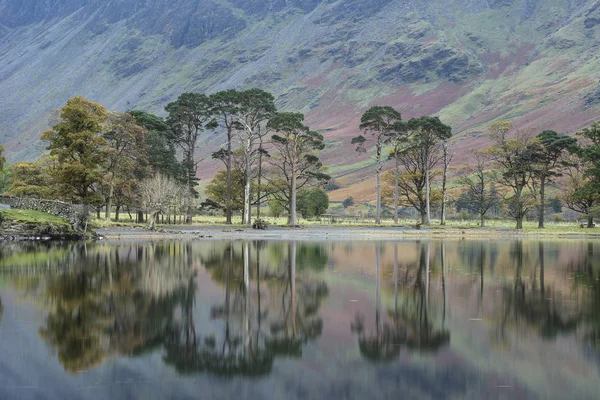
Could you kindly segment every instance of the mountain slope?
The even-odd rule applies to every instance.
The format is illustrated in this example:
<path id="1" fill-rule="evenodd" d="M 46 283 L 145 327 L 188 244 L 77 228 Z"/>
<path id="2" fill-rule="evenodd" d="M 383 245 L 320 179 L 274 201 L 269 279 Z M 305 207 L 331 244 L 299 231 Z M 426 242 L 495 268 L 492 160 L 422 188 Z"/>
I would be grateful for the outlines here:
<path id="1" fill-rule="evenodd" d="M 165 105 L 183 91 L 211 92 L 227 88 L 259 87 L 277 94 L 279 108 L 304 111 L 311 126 L 323 130 L 328 143 L 324 156 L 333 174 L 349 185 L 366 176 L 370 162 L 368 158 L 357 159 L 348 139 L 356 133 L 361 111 L 373 104 L 388 104 L 398 107 L 405 117 L 436 113 L 454 128 L 458 163 L 468 156 L 467 149 L 484 145 L 483 128 L 495 119 L 514 119 L 518 125 L 573 132 L 600 116 L 600 60 L 599 55 L 600 1 L 580 0 L 322 0 L 180 0 L 169 2 L 158 0 L 0 0 L 0 141 L 6 144 L 10 161 L 35 157 L 41 149 L 34 144 L 53 114 L 69 97 L 80 94 L 116 110 L 142 108 L 161 113 Z M 206 137 L 206 150 L 221 145 L 222 137 Z M 210 176 L 216 167 L 208 163 L 202 167 L 202 177 Z"/>

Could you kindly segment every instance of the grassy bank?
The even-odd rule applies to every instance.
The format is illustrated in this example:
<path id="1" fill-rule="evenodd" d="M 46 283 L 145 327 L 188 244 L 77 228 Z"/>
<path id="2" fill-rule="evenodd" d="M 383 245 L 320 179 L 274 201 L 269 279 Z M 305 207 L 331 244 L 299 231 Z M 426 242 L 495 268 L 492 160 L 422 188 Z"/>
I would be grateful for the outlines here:
<path id="1" fill-rule="evenodd" d="M 70 226 L 68 222 L 61 218 L 40 211 L 13 209 L 9 209 L 7 210 L 0 210 L 0 220 L 11 221 L 15 223 L 26 223 L 53 224 L 59 226 Z"/>

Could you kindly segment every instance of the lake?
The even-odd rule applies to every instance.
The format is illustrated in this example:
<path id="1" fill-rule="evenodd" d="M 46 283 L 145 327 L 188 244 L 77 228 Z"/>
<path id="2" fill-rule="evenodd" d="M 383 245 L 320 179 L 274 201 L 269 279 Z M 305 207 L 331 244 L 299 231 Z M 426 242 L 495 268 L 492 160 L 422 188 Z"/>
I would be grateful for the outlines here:
<path id="1" fill-rule="evenodd" d="M 600 391 L 600 242 L 586 239 L 518 240 L 490 240 L 325 241 L 320 243 L 273 241 L 132 241 L 87 243 L 0 243 L 0 399 L 154 399 L 171 398 L 258 399 L 518 398 L 598 398 Z"/>

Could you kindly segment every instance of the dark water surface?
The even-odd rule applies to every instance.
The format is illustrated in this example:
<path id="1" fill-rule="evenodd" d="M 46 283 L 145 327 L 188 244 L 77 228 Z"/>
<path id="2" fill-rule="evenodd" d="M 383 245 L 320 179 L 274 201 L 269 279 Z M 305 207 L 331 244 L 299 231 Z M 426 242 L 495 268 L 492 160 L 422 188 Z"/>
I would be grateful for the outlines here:
<path id="1" fill-rule="evenodd" d="M 139 399 L 185 398 L 246 399 L 522 398 L 600 398 L 600 242 L 583 240 L 447 240 L 441 241 L 369 242 L 286 242 L 244 241 L 184 242 L 171 241 L 82 244 L 47 244 L 17 243 L 0 245 L 0 399 Z"/>

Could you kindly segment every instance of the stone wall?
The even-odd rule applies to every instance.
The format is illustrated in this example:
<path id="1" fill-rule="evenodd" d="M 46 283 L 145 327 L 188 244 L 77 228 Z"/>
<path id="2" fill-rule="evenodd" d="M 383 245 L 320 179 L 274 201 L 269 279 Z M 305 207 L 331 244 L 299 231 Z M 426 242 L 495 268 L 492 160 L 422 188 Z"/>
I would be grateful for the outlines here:
<path id="1" fill-rule="evenodd" d="M 35 210 L 44 212 L 66 220 L 76 229 L 78 230 L 82 229 L 82 226 L 87 218 L 87 213 L 84 212 L 84 206 L 80 205 L 67 203 L 54 200 L 50 200 L 27 198 L 22 198 L 10 196 L 0 195 L 0 204 L 4 204 L 8 205 L 12 208 L 27 210 Z"/>

